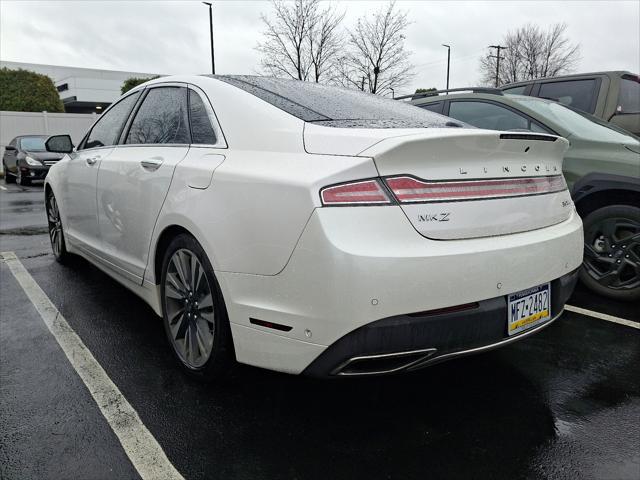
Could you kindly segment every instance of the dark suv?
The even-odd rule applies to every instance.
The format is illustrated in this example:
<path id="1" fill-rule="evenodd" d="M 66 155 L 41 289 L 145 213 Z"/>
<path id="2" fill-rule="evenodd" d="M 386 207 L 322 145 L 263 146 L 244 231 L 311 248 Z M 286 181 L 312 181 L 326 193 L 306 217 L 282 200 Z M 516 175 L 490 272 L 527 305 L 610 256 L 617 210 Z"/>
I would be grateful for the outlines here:
<path id="1" fill-rule="evenodd" d="M 610 71 L 562 76 L 539 79 L 509 84 L 502 87 L 502 91 L 506 94 L 512 94 L 532 96 L 551 99 L 591 114 L 605 121 L 609 122 L 640 137 L 640 76 L 624 71 Z"/>

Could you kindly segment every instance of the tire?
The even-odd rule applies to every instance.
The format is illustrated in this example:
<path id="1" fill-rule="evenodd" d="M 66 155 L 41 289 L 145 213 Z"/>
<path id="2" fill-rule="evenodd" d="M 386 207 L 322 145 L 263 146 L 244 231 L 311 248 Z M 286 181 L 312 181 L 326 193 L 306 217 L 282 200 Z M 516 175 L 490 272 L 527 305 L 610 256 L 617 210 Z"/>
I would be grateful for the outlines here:
<path id="1" fill-rule="evenodd" d="M 185 372 L 202 382 L 208 382 L 226 375 L 234 365 L 235 359 L 229 323 L 223 296 L 209 260 L 201 246 L 190 234 L 180 234 L 173 239 L 164 254 L 161 278 L 161 295 L 164 329 L 173 353 Z"/>
<path id="2" fill-rule="evenodd" d="M 625 301 L 635 301 L 640 300 L 640 208 L 628 205 L 613 205 L 600 208 L 588 214 L 583 220 L 585 243 L 584 263 L 580 271 L 580 278 L 584 285 L 593 291 L 608 298 Z"/>
<path id="3" fill-rule="evenodd" d="M 17 171 L 16 183 L 21 186 L 27 186 L 31 183 L 29 179 L 23 178 L 21 169 L 18 166 Z"/>
<path id="4" fill-rule="evenodd" d="M 4 180 L 5 184 L 12 184 L 16 182 L 16 178 L 14 176 L 9 173 L 7 166 L 3 163 Z"/>
<path id="5" fill-rule="evenodd" d="M 48 224 L 49 235 L 53 253 L 56 260 L 57 261 L 62 264 L 67 263 L 70 254 L 67 252 L 66 246 L 61 218 L 57 202 L 53 193 L 49 193 L 46 198 L 46 209 Z"/>

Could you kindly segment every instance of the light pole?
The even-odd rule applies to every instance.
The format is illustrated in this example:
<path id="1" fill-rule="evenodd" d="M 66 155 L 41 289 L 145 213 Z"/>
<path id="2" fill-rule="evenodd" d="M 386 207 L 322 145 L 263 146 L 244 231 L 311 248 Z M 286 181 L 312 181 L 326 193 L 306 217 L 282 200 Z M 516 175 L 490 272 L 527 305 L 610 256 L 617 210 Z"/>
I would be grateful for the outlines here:
<path id="1" fill-rule="evenodd" d="M 450 62 L 450 49 L 451 49 L 450 45 L 443 44 L 441 45 L 445 47 L 448 49 L 447 58 L 447 72 L 446 89 L 448 92 L 449 88 L 449 82 Z"/>
<path id="2" fill-rule="evenodd" d="M 211 62 L 212 74 L 216 75 L 215 74 L 214 48 L 213 33 L 213 28 L 212 7 L 212 3 L 210 2 L 202 2 L 203 4 L 208 5 L 209 9 L 210 31 L 210 36 L 211 58 Z"/>
<path id="3" fill-rule="evenodd" d="M 395 99 L 395 92 L 393 88 L 390 88 L 390 89 L 392 93 L 392 99 Z"/>

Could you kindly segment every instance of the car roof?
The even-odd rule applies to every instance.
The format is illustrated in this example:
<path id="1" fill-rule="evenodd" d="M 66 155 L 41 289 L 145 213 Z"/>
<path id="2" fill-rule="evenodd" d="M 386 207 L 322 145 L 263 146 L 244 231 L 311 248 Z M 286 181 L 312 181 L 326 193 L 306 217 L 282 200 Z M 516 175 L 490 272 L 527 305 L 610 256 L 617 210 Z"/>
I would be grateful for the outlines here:
<path id="1" fill-rule="evenodd" d="M 619 70 L 614 71 L 607 71 L 589 72 L 572 74 L 553 76 L 508 83 L 498 88 L 503 89 L 523 85 L 528 85 L 536 82 L 554 80 L 558 79 L 560 80 L 593 76 L 602 76 L 604 75 L 609 76 L 636 75 L 629 71 Z"/>
<path id="2" fill-rule="evenodd" d="M 487 93 L 454 93 L 452 94 L 441 94 L 417 98 L 414 100 L 410 100 L 409 103 L 417 106 L 440 101 L 456 99 L 483 99 L 496 101 L 500 103 L 511 104 L 513 99 L 531 99 L 549 102 L 551 101 L 543 98 L 520 95 L 507 95 Z"/>

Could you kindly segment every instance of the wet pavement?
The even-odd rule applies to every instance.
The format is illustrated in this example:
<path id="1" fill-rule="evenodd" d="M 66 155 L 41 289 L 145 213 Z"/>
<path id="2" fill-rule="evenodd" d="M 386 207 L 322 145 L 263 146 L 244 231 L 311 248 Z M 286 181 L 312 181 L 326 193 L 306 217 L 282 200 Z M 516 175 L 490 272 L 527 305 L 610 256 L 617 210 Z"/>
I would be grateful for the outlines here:
<path id="1" fill-rule="evenodd" d="M 547 478 L 552 479 L 640 479 L 640 330 L 570 312 L 537 335 L 498 350 L 438 365 L 406 376 L 326 381 L 289 376 L 240 365 L 224 383 L 203 386 L 182 375 L 171 356 L 159 318 L 137 297 L 80 258 L 65 267 L 54 262 L 46 236 L 41 187 L 22 188 L 11 185 L 0 191 L 0 251 L 13 251 L 133 407 L 184 478 L 301 479 Z M 0 477 L 9 479 L 140 478 L 88 391 L 5 264 L 0 261 Z M 640 306 L 606 301 L 578 287 L 570 304 L 640 322 Z"/>

